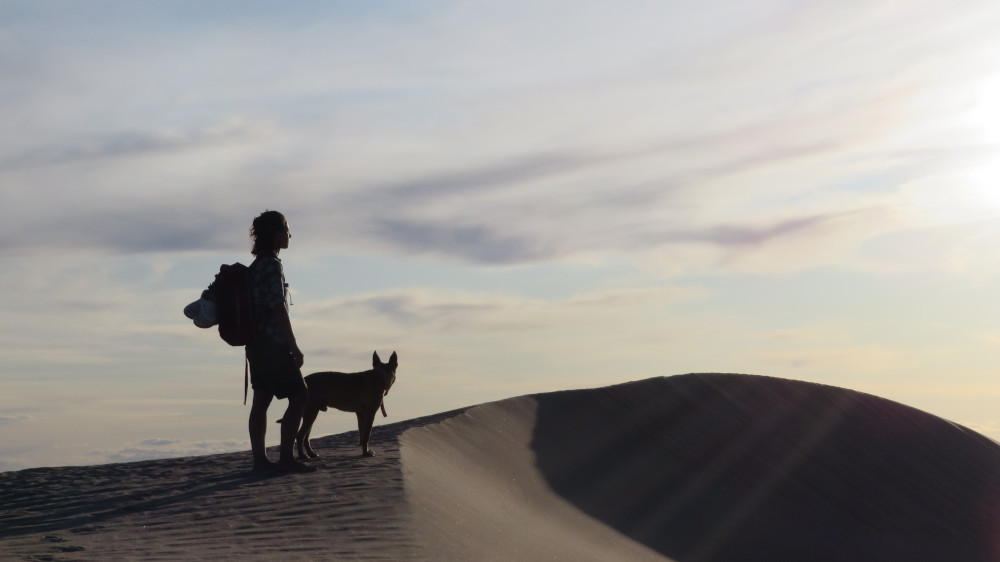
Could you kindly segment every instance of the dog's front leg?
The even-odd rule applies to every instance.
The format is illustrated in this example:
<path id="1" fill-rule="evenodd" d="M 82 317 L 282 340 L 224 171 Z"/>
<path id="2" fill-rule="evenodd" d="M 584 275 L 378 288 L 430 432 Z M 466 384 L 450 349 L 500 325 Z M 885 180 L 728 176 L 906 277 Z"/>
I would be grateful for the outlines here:
<path id="1" fill-rule="evenodd" d="M 369 449 L 369 442 L 374 419 L 375 411 L 371 411 L 361 410 L 356 413 L 358 421 L 359 433 L 359 440 L 363 456 L 372 457 L 376 455 Z"/>

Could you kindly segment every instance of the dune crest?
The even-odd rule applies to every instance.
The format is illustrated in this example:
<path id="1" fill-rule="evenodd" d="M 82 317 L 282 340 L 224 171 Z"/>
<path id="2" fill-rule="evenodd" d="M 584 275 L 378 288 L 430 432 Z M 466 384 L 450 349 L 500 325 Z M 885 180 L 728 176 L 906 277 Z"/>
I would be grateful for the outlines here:
<path id="1" fill-rule="evenodd" d="M 819 384 L 749 375 L 696 374 L 646 380 L 598 389 L 540 395 L 533 444 L 539 467 L 552 489 L 585 512 L 663 554 L 682 560 L 1000 560 L 1000 446 L 982 435 L 919 410 L 875 396 Z"/>

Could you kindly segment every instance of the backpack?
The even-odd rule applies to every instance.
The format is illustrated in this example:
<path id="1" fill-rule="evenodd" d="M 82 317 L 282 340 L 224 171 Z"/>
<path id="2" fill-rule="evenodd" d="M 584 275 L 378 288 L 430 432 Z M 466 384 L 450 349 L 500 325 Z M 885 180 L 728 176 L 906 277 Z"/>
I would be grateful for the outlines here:
<path id="1" fill-rule="evenodd" d="M 254 332 L 250 297 L 249 268 L 238 262 L 231 265 L 223 264 L 213 283 L 207 288 L 215 297 L 215 309 L 220 337 L 231 346 L 243 346 L 253 342 Z"/>
<path id="2" fill-rule="evenodd" d="M 200 299 L 191 303 L 185 307 L 184 314 L 200 328 L 208 328 L 218 323 L 220 337 L 232 346 L 244 346 L 253 342 L 254 332 L 251 304 L 251 295 L 249 279 L 249 268 L 238 262 L 230 265 L 223 264 L 213 283 L 203 292 Z M 245 356 L 244 402 L 245 406 L 249 383 L 249 358 Z"/>

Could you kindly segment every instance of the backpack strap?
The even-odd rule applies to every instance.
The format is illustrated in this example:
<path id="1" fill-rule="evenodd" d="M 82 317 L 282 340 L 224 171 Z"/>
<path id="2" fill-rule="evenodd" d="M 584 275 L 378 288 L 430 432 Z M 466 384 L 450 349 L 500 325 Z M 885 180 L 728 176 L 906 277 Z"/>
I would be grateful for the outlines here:
<path id="1" fill-rule="evenodd" d="M 248 352 L 246 352 L 245 357 L 245 383 L 244 400 L 243 404 L 246 405 L 247 395 L 248 395 L 249 375 L 249 365 Z"/>

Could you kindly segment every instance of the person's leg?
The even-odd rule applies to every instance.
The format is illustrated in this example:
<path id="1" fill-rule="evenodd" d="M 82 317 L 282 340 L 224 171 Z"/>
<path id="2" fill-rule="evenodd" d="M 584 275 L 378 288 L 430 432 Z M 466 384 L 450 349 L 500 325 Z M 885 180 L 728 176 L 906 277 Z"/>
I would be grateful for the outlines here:
<path id="1" fill-rule="evenodd" d="M 255 470 L 268 468 L 274 465 L 268 459 L 266 455 L 265 437 L 267 424 L 267 410 L 273 398 L 273 394 L 268 392 L 254 389 L 253 400 L 249 418 L 249 432 Z"/>

